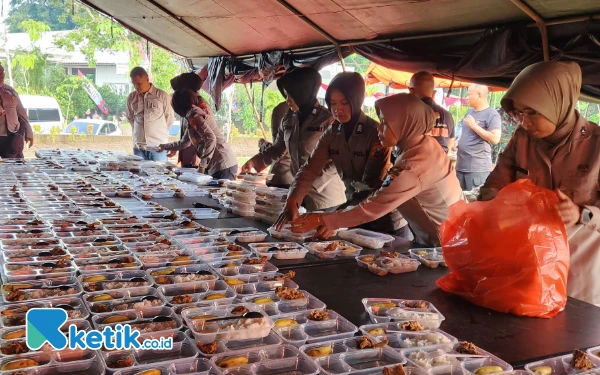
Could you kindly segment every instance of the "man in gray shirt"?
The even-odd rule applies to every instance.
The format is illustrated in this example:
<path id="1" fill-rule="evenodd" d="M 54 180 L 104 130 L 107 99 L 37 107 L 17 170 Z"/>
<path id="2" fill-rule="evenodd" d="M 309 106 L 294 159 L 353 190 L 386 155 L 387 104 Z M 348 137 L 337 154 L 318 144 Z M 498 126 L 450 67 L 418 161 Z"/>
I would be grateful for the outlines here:
<path id="1" fill-rule="evenodd" d="M 462 121 L 462 133 L 458 142 L 458 148 L 456 168 L 458 178 L 463 190 L 470 191 L 474 188 L 484 184 L 492 169 L 491 148 L 500 142 L 501 136 L 501 118 L 497 111 L 490 107 L 487 99 L 488 93 L 488 87 L 474 84 L 468 88 L 467 103 L 471 107 Z"/>

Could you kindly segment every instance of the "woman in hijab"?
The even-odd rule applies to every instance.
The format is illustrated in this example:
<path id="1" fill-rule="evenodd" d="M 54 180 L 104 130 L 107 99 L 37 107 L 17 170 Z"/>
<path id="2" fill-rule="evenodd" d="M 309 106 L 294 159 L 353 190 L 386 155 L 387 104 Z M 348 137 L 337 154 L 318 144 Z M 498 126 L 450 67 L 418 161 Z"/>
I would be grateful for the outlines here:
<path id="1" fill-rule="evenodd" d="M 333 120 L 329 111 L 318 103 L 317 94 L 321 84 L 321 77 L 317 71 L 311 68 L 300 68 L 286 74 L 277 81 L 278 87 L 284 96 L 290 108 L 283 119 L 278 134 L 272 145 L 261 151 L 242 166 L 242 172 L 247 173 L 255 170 L 260 172 L 279 159 L 287 152 L 291 160 L 290 170 L 294 176 L 307 161 L 323 133 L 330 127 Z M 329 162 L 322 167 L 322 172 L 311 184 L 303 201 L 297 202 L 298 206 L 301 202 L 308 211 L 331 209 L 337 207 L 346 201 L 343 184 L 333 164 Z"/>
<path id="2" fill-rule="evenodd" d="M 381 122 L 379 129 L 379 139 L 384 147 L 398 146 L 402 151 L 393 168 L 390 169 L 382 186 L 375 194 L 350 210 L 331 213 L 303 215 L 292 222 L 292 231 L 303 232 L 318 229 L 318 236 L 329 237 L 335 229 L 360 225 L 378 218 L 397 209 L 408 222 L 417 242 L 430 246 L 440 246 L 440 224 L 448 217 L 448 207 L 463 198 L 463 194 L 452 163 L 434 138 L 427 135 L 435 125 L 436 118 L 432 109 L 412 94 L 398 94 L 377 101 L 375 105 Z"/>
<path id="3" fill-rule="evenodd" d="M 490 200 L 505 186 L 519 179 L 527 178 L 540 187 L 555 190 L 559 200 L 558 210 L 566 227 L 569 238 L 571 261 L 568 283 L 568 295 L 595 304 L 600 304 L 600 290 L 597 286 L 600 281 L 600 230 L 599 186 L 600 168 L 600 129 L 597 124 L 588 121 L 575 110 L 582 83 L 581 69 L 577 63 L 545 62 L 529 66 L 518 75 L 502 100 L 502 107 L 520 124 L 506 148 L 499 156 L 498 164 L 481 190 L 483 200 Z"/>
<path id="4" fill-rule="evenodd" d="M 185 89 L 176 90 L 172 97 L 172 105 L 175 112 L 187 121 L 188 125 L 187 133 L 191 143 L 196 146 L 196 151 L 200 161 L 198 169 L 199 173 L 205 173 L 210 175 L 215 179 L 224 179 L 235 180 L 237 173 L 238 166 L 236 157 L 221 131 L 217 125 L 209 105 L 196 91 Z"/>
<path id="5" fill-rule="evenodd" d="M 196 147 L 191 142 L 188 132 L 188 124 L 186 119 L 183 116 L 180 123 L 180 140 L 178 141 L 160 145 L 160 151 L 168 150 L 167 157 L 173 157 L 178 151 L 178 160 L 182 168 L 197 168 L 199 164 Z M 171 86 L 174 91 L 185 89 L 197 92 L 200 90 L 203 82 L 201 78 L 198 74 L 191 72 L 187 73 L 184 73 L 171 79 Z"/>
<path id="6" fill-rule="evenodd" d="M 355 205 L 366 198 L 371 192 L 379 189 L 391 165 L 390 160 L 391 148 L 384 148 L 379 140 L 377 130 L 379 123 L 365 115 L 362 109 L 365 92 L 365 83 L 361 75 L 357 73 L 346 72 L 338 74 L 331 82 L 325 96 L 325 100 L 335 119 L 334 124 L 325 131 L 307 163 L 301 167 L 292 184 L 285 208 L 276 224 L 279 230 L 288 222 L 300 216 L 297 208 L 309 191 L 313 183 L 320 175 L 325 167 L 332 161 L 345 185 L 347 205 Z M 406 226 L 406 222 L 396 210 L 379 220 L 372 223 L 373 229 L 383 232 L 393 232 Z M 409 234 L 403 233 L 405 237 Z"/>

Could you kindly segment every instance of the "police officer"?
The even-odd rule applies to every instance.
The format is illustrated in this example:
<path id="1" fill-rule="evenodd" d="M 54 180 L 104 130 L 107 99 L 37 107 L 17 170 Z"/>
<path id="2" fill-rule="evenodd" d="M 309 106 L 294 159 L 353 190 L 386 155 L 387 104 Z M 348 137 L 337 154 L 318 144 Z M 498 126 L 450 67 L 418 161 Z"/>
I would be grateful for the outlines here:
<path id="1" fill-rule="evenodd" d="M 365 92 L 365 83 L 360 74 L 347 72 L 337 75 L 331 82 L 326 93 L 325 100 L 335 119 L 334 124 L 324 132 L 310 158 L 296 176 L 289 194 L 285 209 L 277 223 L 278 228 L 298 216 L 297 206 L 309 191 L 312 184 L 321 174 L 324 169 L 332 160 L 345 185 L 348 205 L 357 205 L 380 187 L 390 166 L 391 148 L 383 147 L 378 137 L 378 122 L 367 116 L 362 110 Z M 407 225 L 395 209 L 391 214 L 371 223 L 373 228 L 385 232 L 393 232 Z M 396 233 L 405 237 L 407 233 Z"/>
<path id="2" fill-rule="evenodd" d="M 281 77 L 277 82 L 279 88 L 287 99 L 288 104 L 291 109 L 285 116 L 273 145 L 260 152 L 242 166 L 242 172 L 261 171 L 284 155 L 287 150 L 291 160 L 291 171 L 294 176 L 306 162 L 322 134 L 329 128 L 332 121 L 331 113 L 317 102 L 317 94 L 321 84 L 321 77 L 317 71 L 311 68 L 299 68 Z M 345 202 L 344 186 L 333 164 L 330 162 L 320 168 L 321 174 L 309 184 L 305 197 L 297 202 L 296 212 L 301 203 L 309 211 L 330 209 L 337 207 Z"/>
<path id="3" fill-rule="evenodd" d="M 4 84 L 5 74 L 3 66 L 0 64 L 0 158 L 24 158 L 23 154 L 25 141 L 29 142 L 29 147 L 32 147 L 34 138 L 32 129 L 29 123 L 27 113 L 21 102 L 17 92 L 10 86 Z"/>

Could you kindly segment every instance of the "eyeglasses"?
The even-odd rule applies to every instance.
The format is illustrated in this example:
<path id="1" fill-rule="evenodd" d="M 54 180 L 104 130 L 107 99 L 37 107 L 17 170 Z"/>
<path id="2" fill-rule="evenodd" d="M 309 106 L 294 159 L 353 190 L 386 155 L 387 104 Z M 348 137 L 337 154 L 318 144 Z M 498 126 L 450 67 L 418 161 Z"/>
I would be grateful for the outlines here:
<path id="1" fill-rule="evenodd" d="M 517 110 L 515 109 L 510 112 L 511 117 L 519 124 L 523 123 L 525 119 L 525 117 L 532 119 L 540 114 L 537 111 L 529 109 L 523 111 Z"/>

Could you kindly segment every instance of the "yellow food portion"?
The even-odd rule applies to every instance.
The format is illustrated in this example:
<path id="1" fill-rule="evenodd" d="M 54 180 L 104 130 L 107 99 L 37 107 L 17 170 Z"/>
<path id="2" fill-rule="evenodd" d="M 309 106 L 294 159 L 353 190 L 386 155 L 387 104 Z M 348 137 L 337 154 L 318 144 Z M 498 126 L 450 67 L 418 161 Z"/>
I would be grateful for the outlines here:
<path id="1" fill-rule="evenodd" d="M 104 294 L 96 296 L 89 300 L 92 302 L 96 302 L 103 301 L 111 300 L 114 298 L 110 295 L 106 294 Z"/>
<path id="2" fill-rule="evenodd" d="M 487 375 L 501 372 L 505 371 L 499 366 L 485 366 L 475 370 L 474 373 L 477 375 Z"/>
<path id="3" fill-rule="evenodd" d="M 152 276 L 156 276 L 169 275 L 175 273 L 175 269 L 173 268 L 168 268 L 170 269 L 166 269 L 152 272 L 151 274 Z"/>
<path id="4" fill-rule="evenodd" d="M 306 351 L 306 355 L 313 357 L 323 357 L 329 355 L 333 352 L 333 347 L 331 346 L 322 346 L 324 347 L 319 347 Z"/>
<path id="5" fill-rule="evenodd" d="M 538 375 L 551 375 L 552 373 L 552 367 L 548 366 L 538 366 L 540 367 L 533 368 L 532 371 Z"/>
<path id="6" fill-rule="evenodd" d="M 7 363 L 2 366 L 2 370 L 4 371 L 20 369 L 30 367 L 39 366 L 38 362 L 35 361 L 31 359 L 22 359 L 18 360 L 15 360 Z"/>
<path id="7" fill-rule="evenodd" d="M 224 281 L 229 285 L 240 285 L 245 284 L 245 282 L 241 280 L 237 279 L 229 278 L 225 278 Z"/>
<path id="8" fill-rule="evenodd" d="M 290 327 L 298 325 L 298 323 L 296 320 L 292 319 L 281 319 L 275 322 L 275 327 L 277 328 Z"/>
<path id="9" fill-rule="evenodd" d="M 223 294 L 218 293 L 216 294 L 211 294 L 203 298 L 203 300 L 212 300 L 223 299 L 227 298 L 227 296 Z"/>
<path id="10" fill-rule="evenodd" d="M 249 361 L 247 357 L 239 356 L 237 357 L 232 357 L 224 359 L 218 362 L 217 365 L 218 366 L 222 368 L 229 368 L 241 366 L 245 365 L 249 363 Z"/>
<path id="11" fill-rule="evenodd" d="M 146 370 L 138 373 L 134 375 L 161 375 L 161 370 L 157 369 L 149 369 L 151 370 Z"/>
<path id="12" fill-rule="evenodd" d="M 9 340 L 9 339 L 13 339 L 25 337 L 26 331 L 25 329 L 21 329 L 23 330 L 19 330 L 6 334 L 4 337 L 4 339 Z"/>
<path id="13" fill-rule="evenodd" d="M 96 276 L 92 276 L 84 278 L 83 281 L 86 282 L 97 282 L 106 280 L 106 278 L 105 276 L 97 275 Z"/>
<path id="14" fill-rule="evenodd" d="M 194 320 L 203 320 L 210 319 L 218 317 L 217 315 L 211 314 L 207 314 L 205 315 L 201 315 L 192 317 L 191 319 Z"/>
<path id="15" fill-rule="evenodd" d="M 420 250 L 422 251 L 416 251 L 415 253 L 416 255 L 420 255 L 424 256 L 428 255 L 427 251 Z"/>
<path id="16" fill-rule="evenodd" d="M 259 305 L 272 303 L 274 302 L 271 298 L 265 297 L 261 298 L 259 298 L 253 301 L 254 304 L 258 304 Z"/>
<path id="17" fill-rule="evenodd" d="M 4 285 L 3 287 L 5 291 L 13 291 L 23 289 L 27 289 L 32 288 L 32 285 L 30 284 L 6 284 L 8 285 Z"/>
<path id="18" fill-rule="evenodd" d="M 375 328 L 370 330 L 369 329 L 368 334 L 369 334 L 373 336 L 382 336 L 386 335 L 386 330 L 382 328 Z"/>
<path id="19" fill-rule="evenodd" d="M 396 305 L 395 303 L 387 302 L 383 302 L 381 303 L 377 303 L 372 305 L 372 307 L 385 308 L 391 308 L 396 307 Z"/>
<path id="20" fill-rule="evenodd" d="M 107 318 L 103 320 L 103 324 L 109 324 L 113 323 L 122 322 L 130 320 L 127 316 L 122 315 L 118 315 L 116 316 L 112 316 Z"/>
<path id="21" fill-rule="evenodd" d="M 175 262 L 180 265 L 187 265 L 192 264 L 192 262 L 191 257 L 183 255 L 185 256 L 180 256 L 176 257 L 171 261 L 174 262 Z"/>

